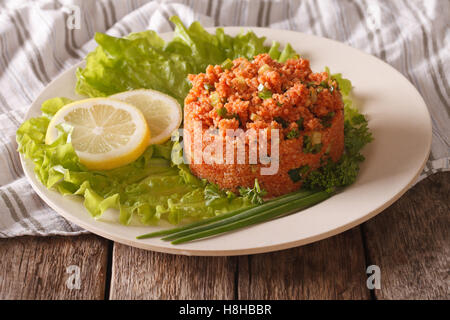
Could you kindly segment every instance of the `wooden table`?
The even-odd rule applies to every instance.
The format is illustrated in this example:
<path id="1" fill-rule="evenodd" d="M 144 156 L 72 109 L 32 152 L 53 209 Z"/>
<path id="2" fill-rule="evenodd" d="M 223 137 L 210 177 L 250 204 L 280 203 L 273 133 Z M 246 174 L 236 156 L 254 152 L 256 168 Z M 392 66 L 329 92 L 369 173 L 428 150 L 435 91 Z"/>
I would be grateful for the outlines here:
<path id="1" fill-rule="evenodd" d="M 305 246 L 272 253 L 235 257 L 191 257 L 157 253 L 134 248 L 110 241 L 94 235 L 85 235 L 73 237 L 24 237 L 0 240 L 0 298 L 5 299 L 449 299 L 450 215 L 450 172 L 430 176 L 407 192 L 400 200 L 371 220 L 342 234 Z M 369 290 L 366 284 L 367 278 L 366 269 L 370 264 L 379 266 L 381 273 L 381 289 Z M 71 265 L 80 266 L 80 289 L 68 289 L 67 281 L 71 274 L 67 269 Z"/>

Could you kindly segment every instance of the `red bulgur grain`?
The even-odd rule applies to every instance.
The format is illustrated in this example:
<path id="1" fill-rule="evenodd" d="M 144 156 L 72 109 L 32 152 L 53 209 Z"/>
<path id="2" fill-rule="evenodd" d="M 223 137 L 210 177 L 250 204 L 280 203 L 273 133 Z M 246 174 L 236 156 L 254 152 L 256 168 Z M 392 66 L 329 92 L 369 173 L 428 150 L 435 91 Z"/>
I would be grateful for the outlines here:
<path id="1" fill-rule="evenodd" d="M 293 182 L 288 174 L 290 170 L 306 165 L 313 169 L 318 168 L 329 156 L 334 162 L 340 158 L 344 149 L 344 119 L 342 98 L 336 82 L 330 79 L 326 72 L 312 73 L 307 59 L 292 59 L 282 63 L 272 60 L 268 54 L 257 55 L 251 62 L 243 58 L 234 59 L 232 69 L 224 70 L 219 66 L 208 66 L 205 73 L 188 76 L 193 86 L 185 100 L 184 115 L 184 130 L 193 137 L 194 121 L 200 121 L 204 135 L 212 135 L 207 129 L 219 129 L 221 136 L 225 136 L 225 130 L 230 129 L 254 130 L 265 129 L 270 134 L 271 129 L 280 129 L 279 158 L 279 171 L 274 175 L 260 175 L 260 168 L 266 166 L 258 162 L 252 165 L 248 164 L 248 150 L 246 149 L 246 164 L 194 164 L 191 159 L 190 169 L 196 175 L 217 184 L 222 188 L 236 191 L 241 186 L 253 186 L 255 177 L 270 196 L 276 196 L 300 189 L 301 181 Z M 305 153 L 303 147 L 305 136 L 310 137 L 313 132 L 320 132 L 322 147 L 315 153 Z M 193 145 L 185 145 L 188 157 L 192 155 Z M 261 98 L 261 84 L 268 96 Z M 248 137 L 245 141 L 248 147 L 249 141 Z M 202 142 L 202 150 L 207 146 Z M 225 145 L 223 149 L 225 160 Z"/>

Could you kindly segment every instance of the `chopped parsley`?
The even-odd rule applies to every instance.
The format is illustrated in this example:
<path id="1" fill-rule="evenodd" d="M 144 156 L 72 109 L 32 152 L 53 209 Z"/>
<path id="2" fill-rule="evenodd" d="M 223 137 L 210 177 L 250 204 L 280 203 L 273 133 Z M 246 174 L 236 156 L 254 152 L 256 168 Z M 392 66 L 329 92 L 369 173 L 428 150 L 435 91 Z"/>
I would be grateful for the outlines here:
<path id="1" fill-rule="evenodd" d="M 300 131 L 304 130 L 304 124 L 303 126 L 304 120 L 304 119 L 302 116 L 300 119 L 296 121 L 296 123 L 298 126 L 298 130 Z"/>
<path id="2" fill-rule="evenodd" d="M 318 85 L 321 86 L 323 88 L 329 88 L 328 82 L 327 81 L 323 81 Z"/>
<path id="3" fill-rule="evenodd" d="M 321 118 L 321 124 L 326 128 L 327 128 L 331 127 L 332 121 L 335 115 L 335 112 L 331 112 Z"/>
<path id="4" fill-rule="evenodd" d="M 242 124 L 240 117 L 235 113 L 232 114 L 228 112 L 228 110 L 224 107 L 220 108 L 216 108 L 216 113 L 221 117 L 227 119 L 233 119 L 233 118 L 238 120 L 239 122 L 239 126 L 243 125 Z"/>
<path id="5" fill-rule="evenodd" d="M 258 97 L 264 100 L 272 97 L 272 91 L 268 90 L 270 89 L 265 88 L 263 84 L 259 84 L 258 89 Z"/>
<path id="6" fill-rule="evenodd" d="M 255 179 L 254 186 L 253 188 L 245 187 L 240 187 L 239 190 L 240 195 L 245 199 L 243 200 L 247 200 L 252 204 L 261 204 L 264 202 L 263 198 L 267 193 L 265 190 L 261 189 L 259 183 L 257 179 Z"/>
<path id="7" fill-rule="evenodd" d="M 308 153 L 316 154 L 319 153 L 323 146 L 322 143 L 313 144 L 313 142 L 311 136 L 305 135 L 303 138 L 303 153 L 307 154 Z"/>
<path id="8" fill-rule="evenodd" d="M 231 69 L 233 67 L 233 63 L 231 59 L 226 59 L 221 65 L 222 69 L 227 70 Z"/>
<path id="9" fill-rule="evenodd" d="M 229 191 L 225 191 L 219 188 L 218 185 L 210 183 L 211 184 L 206 185 L 203 193 L 204 193 L 205 204 L 208 206 L 218 205 L 222 205 L 232 199 L 236 198 L 236 196 L 233 192 Z"/>
<path id="10" fill-rule="evenodd" d="M 294 183 L 297 182 L 306 177 L 306 175 L 308 172 L 310 168 L 309 165 L 304 165 L 298 168 L 292 169 L 288 171 L 288 174 L 290 178 Z"/>
<path id="11" fill-rule="evenodd" d="M 211 104 L 212 106 L 216 106 L 217 104 L 221 102 L 221 100 L 219 94 L 216 92 L 214 92 L 210 94 L 210 98 Z"/>
<path id="12" fill-rule="evenodd" d="M 274 120 L 283 126 L 281 127 L 283 128 L 287 128 L 289 125 L 287 121 L 281 117 L 275 117 Z"/>
<path id="13" fill-rule="evenodd" d="M 299 131 L 297 129 L 293 129 L 289 131 L 286 137 L 288 139 L 294 139 L 299 137 L 300 135 Z"/>
<path id="14" fill-rule="evenodd" d="M 222 117 L 226 117 L 228 112 L 226 108 L 224 107 L 220 107 L 222 108 L 217 108 L 216 111 L 217 114 Z"/>
<path id="15" fill-rule="evenodd" d="M 325 80 L 323 81 L 322 81 L 318 84 L 317 84 L 314 82 L 307 82 L 306 84 L 307 88 L 313 87 L 314 88 L 320 88 L 321 91 L 324 88 L 329 88 L 331 87 L 328 82 L 329 81 Z"/>
<path id="16" fill-rule="evenodd" d="M 240 128 L 242 125 L 242 121 L 240 117 L 238 116 L 240 115 L 234 114 L 233 113 L 232 118 L 233 118 L 237 119 L 239 123 Z"/>

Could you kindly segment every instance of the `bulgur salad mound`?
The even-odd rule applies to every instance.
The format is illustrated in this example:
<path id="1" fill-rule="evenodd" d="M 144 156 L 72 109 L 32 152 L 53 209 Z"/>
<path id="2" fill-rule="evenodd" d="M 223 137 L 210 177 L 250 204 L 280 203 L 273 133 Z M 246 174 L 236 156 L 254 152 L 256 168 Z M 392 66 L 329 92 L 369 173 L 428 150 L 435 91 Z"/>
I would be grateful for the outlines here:
<path id="1" fill-rule="evenodd" d="M 339 160 L 344 150 L 344 105 L 337 81 L 326 72 L 312 73 L 308 60 L 299 58 L 290 59 L 283 63 L 278 62 L 267 54 L 259 54 L 252 60 L 240 58 L 215 66 L 208 66 L 205 73 L 188 76 L 193 86 L 185 100 L 184 117 L 184 129 L 193 135 L 195 121 L 199 121 L 202 125 L 204 140 L 210 140 L 205 135 L 214 135 L 214 129 L 218 129 L 220 133 L 225 136 L 227 130 L 243 129 L 242 134 L 251 129 L 270 131 L 274 129 L 279 130 L 279 169 L 274 175 L 264 175 L 260 173 L 261 163 L 252 164 L 206 163 L 196 164 L 191 158 L 190 169 L 195 175 L 217 184 L 222 188 L 236 191 L 241 187 L 251 187 L 257 178 L 261 187 L 267 191 L 269 196 L 277 196 L 299 189 L 302 181 L 301 177 L 318 168 L 330 159 L 335 162 Z M 208 144 L 204 142 L 202 149 L 208 148 Z M 186 150 L 192 150 L 193 146 L 188 146 Z M 249 142 L 247 138 L 246 155 Z"/>
<path id="2" fill-rule="evenodd" d="M 35 174 L 43 185 L 62 194 L 79 196 L 90 214 L 98 220 L 108 208 L 118 209 L 120 223 L 127 225 L 133 220 L 146 224 L 156 224 L 163 219 L 175 224 L 192 220 L 200 221 L 238 210 L 246 210 L 260 205 L 266 196 L 281 194 L 298 188 L 330 191 L 354 183 L 359 170 L 359 165 L 364 159 L 360 151 L 372 139 L 364 116 L 351 106 L 350 93 L 351 83 L 339 74 L 332 74 L 327 70 L 313 74 L 306 59 L 301 59 L 288 43 L 281 51 L 280 44 L 274 41 L 270 47 L 265 45 L 266 39 L 250 31 L 236 36 L 227 35 L 220 27 L 210 34 L 197 22 L 186 28 L 178 17 L 171 17 L 175 27 L 173 40 L 166 42 L 151 30 L 131 34 L 121 38 L 99 33 L 94 36 L 99 46 L 87 55 L 85 67 L 77 69 L 76 93 L 90 97 L 106 97 L 120 92 L 143 88 L 156 90 L 172 96 L 184 107 L 184 126 L 188 131 L 192 120 L 198 120 L 206 127 L 218 128 L 263 129 L 270 133 L 273 128 L 280 129 L 280 169 L 275 177 L 254 175 L 255 168 L 250 166 L 222 168 L 189 166 L 183 162 L 182 137 L 178 136 L 162 144 L 149 145 L 137 160 L 112 170 L 90 170 L 82 164 L 72 145 L 70 127 L 58 126 L 59 136 L 52 144 L 45 144 L 45 137 L 50 122 L 57 112 L 73 101 L 59 96 L 42 103 L 42 115 L 25 121 L 18 130 L 16 136 L 19 152 L 33 162 Z M 225 174 L 239 176 L 239 181 L 225 178 Z"/>

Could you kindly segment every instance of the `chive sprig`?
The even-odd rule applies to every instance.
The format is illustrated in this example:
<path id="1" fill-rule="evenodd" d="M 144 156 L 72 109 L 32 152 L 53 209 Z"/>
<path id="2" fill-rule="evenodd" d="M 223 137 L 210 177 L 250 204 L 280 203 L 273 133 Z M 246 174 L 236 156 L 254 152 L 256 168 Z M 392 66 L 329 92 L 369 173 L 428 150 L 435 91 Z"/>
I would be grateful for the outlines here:
<path id="1" fill-rule="evenodd" d="M 184 226 L 158 231 L 142 235 L 136 238 L 141 239 L 156 237 L 163 237 L 162 240 L 169 241 L 173 244 L 180 244 L 213 236 L 274 219 L 307 208 L 325 200 L 331 196 L 334 192 L 322 191 L 318 191 L 302 190 L 270 200 L 260 205 L 254 205 L 241 209 L 236 210 L 203 220 L 191 223 Z"/>

